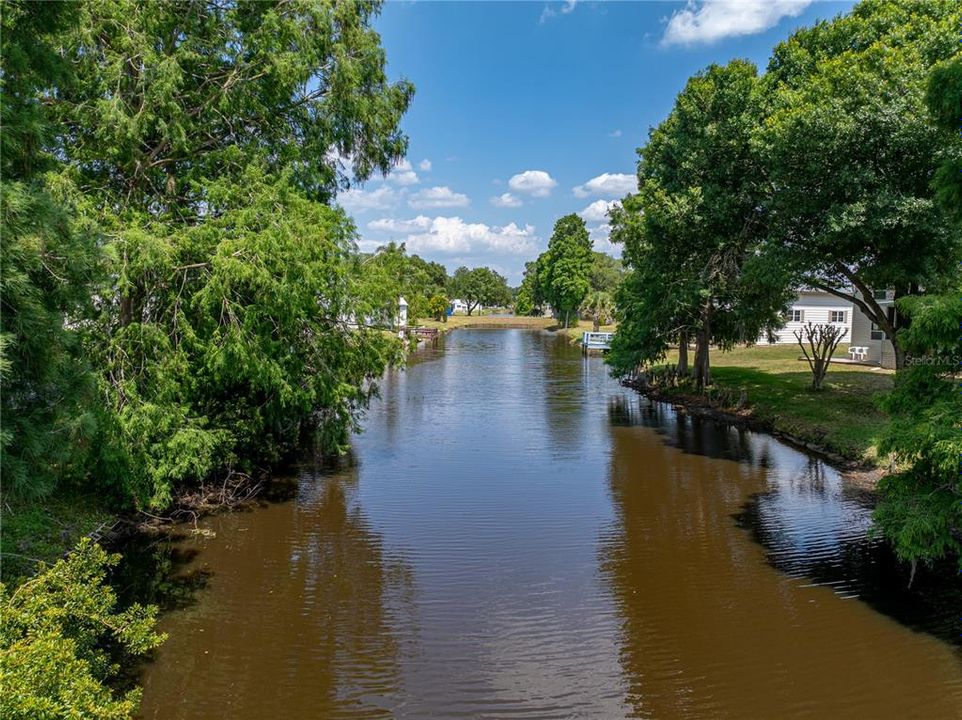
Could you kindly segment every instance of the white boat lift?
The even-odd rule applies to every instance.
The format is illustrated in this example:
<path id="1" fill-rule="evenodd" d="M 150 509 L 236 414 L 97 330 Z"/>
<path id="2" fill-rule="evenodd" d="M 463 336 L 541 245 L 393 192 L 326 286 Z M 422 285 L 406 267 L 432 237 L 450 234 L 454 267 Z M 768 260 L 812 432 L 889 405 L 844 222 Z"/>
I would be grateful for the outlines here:
<path id="1" fill-rule="evenodd" d="M 614 333 L 608 332 L 593 332 L 585 331 L 582 337 L 582 348 L 583 354 L 587 354 L 591 350 L 598 350 L 606 353 L 610 348 Z"/>

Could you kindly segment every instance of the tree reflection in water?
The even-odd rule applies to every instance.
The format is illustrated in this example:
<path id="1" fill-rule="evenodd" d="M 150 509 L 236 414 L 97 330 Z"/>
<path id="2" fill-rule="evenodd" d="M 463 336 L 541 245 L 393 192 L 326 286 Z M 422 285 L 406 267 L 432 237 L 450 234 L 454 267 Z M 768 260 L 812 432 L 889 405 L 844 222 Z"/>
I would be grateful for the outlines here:
<path id="1" fill-rule="evenodd" d="M 203 547 L 203 560 L 218 571 L 192 605 L 163 619 L 171 637 L 159 653 L 162 660 L 146 670 L 142 716 L 162 718 L 213 717 L 270 717 L 280 705 L 288 717 L 385 716 L 387 699 L 395 696 L 402 681 L 399 658 L 406 643 L 416 643 L 413 576 L 403 557 L 386 555 L 380 535 L 372 530 L 354 499 L 357 475 L 353 466 L 331 472 L 307 469 L 301 475 L 295 500 L 258 509 L 258 523 L 246 523 L 246 512 L 210 518 L 204 525 L 214 536 L 188 538 L 176 544 L 178 552 L 189 552 L 192 546 Z M 196 571 L 189 561 L 183 571 Z"/>

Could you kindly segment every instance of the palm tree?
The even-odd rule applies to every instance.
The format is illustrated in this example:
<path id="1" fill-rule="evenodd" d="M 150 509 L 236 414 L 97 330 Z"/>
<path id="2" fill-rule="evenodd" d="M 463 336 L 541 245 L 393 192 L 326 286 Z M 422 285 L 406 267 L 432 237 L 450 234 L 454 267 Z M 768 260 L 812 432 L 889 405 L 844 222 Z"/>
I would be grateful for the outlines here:
<path id="1" fill-rule="evenodd" d="M 589 294 L 582 303 L 580 310 L 582 316 L 593 321 L 593 331 L 598 332 L 601 325 L 606 325 L 610 323 L 613 318 L 614 310 L 614 302 L 610 293 L 603 291 L 596 291 Z"/>

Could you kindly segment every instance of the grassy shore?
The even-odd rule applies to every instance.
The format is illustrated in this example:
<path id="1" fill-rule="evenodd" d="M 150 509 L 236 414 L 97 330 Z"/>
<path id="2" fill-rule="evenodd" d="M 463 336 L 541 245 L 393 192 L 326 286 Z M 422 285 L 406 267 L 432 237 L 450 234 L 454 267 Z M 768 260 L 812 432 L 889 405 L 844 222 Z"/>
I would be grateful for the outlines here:
<path id="1" fill-rule="evenodd" d="M 573 341 L 580 340 L 583 331 L 592 331 L 594 325 L 589 321 L 580 321 L 566 330 L 559 325 L 557 320 L 551 317 L 511 316 L 495 314 L 489 315 L 459 315 L 449 316 L 446 322 L 429 319 L 418 319 L 418 325 L 422 327 L 437 328 L 444 331 L 462 328 L 516 328 L 539 329 L 554 331 L 563 331 Z M 609 332 L 614 331 L 614 326 L 604 326 L 600 331 Z"/>
<path id="2" fill-rule="evenodd" d="M 739 347 L 727 352 L 712 350 L 712 372 L 714 385 L 727 397 L 738 397 L 743 390 L 747 398 L 747 413 L 755 423 L 819 446 L 848 460 L 871 464 L 876 460 L 876 443 L 887 422 L 887 416 L 877 407 L 877 396 L 892 389 L 894 371 L 858 365 L 832 363 L 822 391 L 810 390 L 811 372 L 796 346 L 769 346 Z M 664 395 L 685 395 L 684 389 L 666 389 Z M 666 359 L 667 364 L 677 362 L 677 352 L 673 351 Z M 837 356 L 845 357 L 848 347 L 840 346 Z"/>

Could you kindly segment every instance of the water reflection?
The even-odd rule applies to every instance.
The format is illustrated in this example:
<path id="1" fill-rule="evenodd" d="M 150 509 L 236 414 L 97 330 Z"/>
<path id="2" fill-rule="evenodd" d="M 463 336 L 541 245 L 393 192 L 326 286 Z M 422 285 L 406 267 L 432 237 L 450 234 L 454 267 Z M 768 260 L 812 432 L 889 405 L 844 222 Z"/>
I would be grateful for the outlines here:
<path id="1" fill-rule="evenodd" d="M 401 681 L 400 658 L 405 644 L 416 638 L 415 590 L 411 569 L 400 556 L 388 554 L 355 500 L 357 472 L 353 467 L 332 473 L 302 472 L 295 500 L 246 513 L 217 517 L 201 525 L 214 535 L 185 538 L 171 545 L 173 553 L 198 555 L 183 565 L 187 573 L 216 568 L 199 600 L 165 619 L 176 627 L 144 678 L 143 716 L 162 718 L 229 717 L 238 712 L 246 717 L 272 717 L 280 707 L 289 717 L 371 717 L 386 714 L 382 700 L 396 692 Z"/>
<path id="2" fill-rule="evenodd" d="M 864 538 L 868 509 L 829 468 L 771 439 L 678 415 L 668 406 L 648 403 L 610 379 L 598 358 L 585 359 L 561 337 L 542 332 L 459 330 L 415 358 L 403 373 L 389 375 L 355 442 L 357 465 L 305 468 L 288 498 L 248 512 L 212 518 L 199 526 L 213 534 L 184 536 L 130 588 L 176 598 L 163 622 L 171 637 L 144 675 L 144 716 L 154 718 L 425 718 L 812 717 L 957 717 L 962 706 L 962 665 L 948 644 L 899 624 L 863 602 L 867 587 L 855 579 L 859 548 L 878 548 Z M 932 605 L 925 612 L 945 619 L 948 606 Z M 848 585 L 832 584 L 830 573 L 842 573 Z"/>
<path id="3" fill-rule="evenodd" d="M 840 477 L 829 468 L 769 438 L 678 415 L 668 406 L 653 407 L 645 401 L 630 398 L 608 404 L 613 448 L 609 479 L 616 520 L 602 536 L 600 566 L 624 619 L 620 658 L 634 717 L 800 717 L 804 716 L 957 717 L 962 706 L 962 666 L 949 649 L 913 634 L 853 599 L 866 588 L 848 575 L 847 585 L 814 576 L 816 567 L 832 569 L 835 577 L 854 571 L 852 548 L 864 547 L 869 510 L 843 496 Z M 771 573 L 767 558 L 796 558 L 793 574 Z M 742 524 L 765 528 L 764 545 L 746 544 Z M 744 514 L 748 506 L 756 509 L 753 522 Z M 661 438 L 646 430 L 656 422 Z M 739 458 L 738 463 L 713 458 Z"/>

